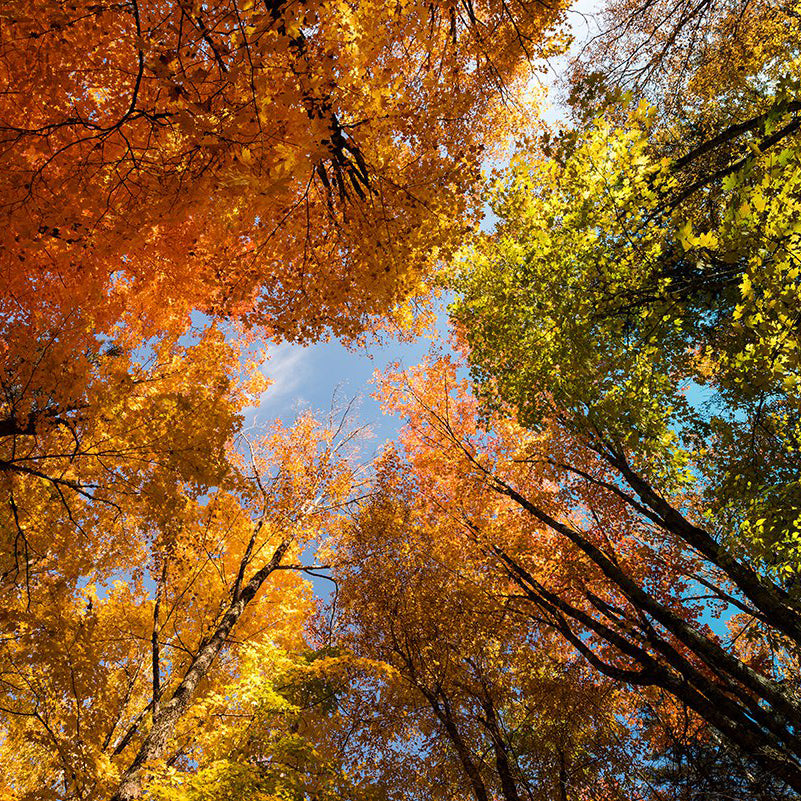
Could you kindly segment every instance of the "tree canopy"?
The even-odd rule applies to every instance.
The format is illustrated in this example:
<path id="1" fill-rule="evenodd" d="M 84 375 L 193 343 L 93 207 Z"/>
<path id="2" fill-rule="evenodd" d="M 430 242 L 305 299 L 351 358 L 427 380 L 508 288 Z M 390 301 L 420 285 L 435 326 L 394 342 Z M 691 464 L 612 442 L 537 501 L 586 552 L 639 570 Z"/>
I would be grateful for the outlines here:
<path id="1" fill-rule="evenodd" d="M 436 254 L 448 254 L 476 211 L 475 191 L 482 154 L 510 129 L 509 110 L 527 60 L 554 51 L 555 39 L 544 31 L 558 20 L 560 3 L 344 3 L 223 1 L 208 3 L 137 0 L 122 3 L 30 2 L 8 4 L 3 13 L 3 91 L 0 114 L 4 249 L 8 300 L 26 311 L 51 307 L 94 309 L 92 326 L 105 332 L 124 310 L 128 327 L 138 321 L 149 332 L 184 324 L 189 311 L 241 316 L 275 334 L 300 339 L 318 336 L 330 327 L 340 334 L 360 332 L 368 315 L 387 312 L 396 301 L 419 289 Z"/>
<path id="2" fill-rule="evenodd" d="M 774 25 L 795 29 L 798 12 L 786 6 L 772 8 L 770 45 L 743 58 L 713 86 L 715 103 L 709 103 L 705 49 L 691 51 L 682 83 L 690 118 L 682 123 L 660 105 L 662 85 L 651 80 L 656 104 L 628 99 L 560 139 L 531 140 L 490 192 L 499 222 L 495 233 L 468 247 L 453 276 L 461 295 L 454 307 L 481 397 L 498 414 L 510 413 L 538 438 L 519 459 L 548 470 L 550 479 L 566 493 L 565 512 L 551 510 L 517 478 L 511 481 L 470 451 L 465 453 L 491 486 L 579 550 L 623 595 L 616 604 L 587 590 L 580 604 L 571 601 L 500 544 L 499 559 L 524 593 L 600 671 L 625 681 L 666 689 L 774 773 L 799 789 L 796 690 L 800 606 L 797 592 L 799 395 L 798 116 L 797 49 L 776 39 Z M 678 552 L 689 561 L 679 568 L 687 583 L 674 608 L 659 597 L 655 586 L 619 559 L 634 521 L 602 525 L 606 541 L 595 540 L 600 503 L 621 503 L 634 518 L 650 561 Z M 692 598 L 722 603 L 735 634 L 728 645 L 692 618 Z M 669 68 L 677 51 L 659 48 L 675 23 L 641 47 L 642 75 Z M 714 49 L 715 36 L 732 25 L 729 5 L 708 3 L 695 9 L 713 15 L 702 31 Z M 764 37 L 759 14 L 742 6 L 743 30 Z M 568 455 L 554 445 L 563 436 L 575 443 Z M 457 443 L 439 414 L 435 427 Z M 648 14 L 619 24 L 651 25 Z M 631 60 L 618 75 L 635 75 Z"/>
<path id="3" fill-rule="evenodd" d="M 10 2 L 0 13 L 0 703 L 0 791 L 12 801 L 242 801 L 682 801 L 744 796 L 786 801 L 801 795 L 801 498 L 798 457 L 801 436 L 801 97 L 798 2 L 611 0 L 601 12 L 601 33 L 576 54 L 561 87 L 569 119 L 559 128 L 541 119 L 534 95 L 537 73 L 567 47 L 566 2 L 176 0 Z M 450 293 L 451 339 L 414 368 L 389 367 L 376 381 L 385 410 L 403 422 L 398 437 L 366 462 L 359 427 L 346 410 L 255 427 L 244 423 L 267 384 L 261 368 L 274 343 L 359 338 L 388 326 L 412 336 L 423 324 L 414 309 L 438 289 Z M 478 227 L 486 203 L 493 212 L 494 230 Z M 330 580 L 330 597 L 312 588 L 309 578 Z"/>

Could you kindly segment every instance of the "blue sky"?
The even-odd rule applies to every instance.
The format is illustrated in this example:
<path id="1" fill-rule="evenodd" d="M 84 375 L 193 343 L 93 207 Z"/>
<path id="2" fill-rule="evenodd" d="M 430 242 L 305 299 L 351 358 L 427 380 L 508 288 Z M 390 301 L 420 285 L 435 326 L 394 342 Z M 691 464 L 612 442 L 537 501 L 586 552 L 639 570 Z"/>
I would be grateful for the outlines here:
<path id="1" fill-rule="evenodd" d="M 354 424 L 361 426 L 369 426 L 375 437 L 367 451 L 377 450 L 383 442 L 394 437 L 398 430 L 400 421 L 381 412 L 378 402 L 370 397 L 372 390 L 371 379 L 376 370 L 384 371 L 391 362 L 398 362 L 405 367 L 413 366 L 422 360 L 432 345 L 432 338 L 424 337 L 410 343 L 391 341 L 381 346 L 375 345 L 350 349 L 336 341 L 305 346 L 284 343 L 269 349 L 270 357 L 262 372 L 274 383 L 262 396 L 260 406 L 252 412 L 252 423 L 269 423 L 277 417 L 290 424 L 300 412 L 308 409 L 325 414 L 332 409 L 344 408 L 354 398 Z M 447 340 L 447 320 L 444 307 L 438 318 L 435 339 L 439 344 Z"/>

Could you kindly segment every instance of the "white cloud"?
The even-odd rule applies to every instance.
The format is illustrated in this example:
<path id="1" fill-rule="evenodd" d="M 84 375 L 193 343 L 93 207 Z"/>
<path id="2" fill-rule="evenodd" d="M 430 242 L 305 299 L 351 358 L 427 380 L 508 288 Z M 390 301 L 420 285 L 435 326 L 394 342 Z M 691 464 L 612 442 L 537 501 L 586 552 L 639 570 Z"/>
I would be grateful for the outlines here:
<path id="1" fill-rule="evenodd" d="M 273 406 L 280 402 L 284 402 L 288 396 L 295 394 L 297 389 L 304 383 L 308 375 L 310 366 L 310 360 L 312 353 L 310 348 L 288 343 L 284 343 L 269 349 L 269 359 L 262 368 L 262 373 L 273 383 L 262 396 L 260 407 Z"/>

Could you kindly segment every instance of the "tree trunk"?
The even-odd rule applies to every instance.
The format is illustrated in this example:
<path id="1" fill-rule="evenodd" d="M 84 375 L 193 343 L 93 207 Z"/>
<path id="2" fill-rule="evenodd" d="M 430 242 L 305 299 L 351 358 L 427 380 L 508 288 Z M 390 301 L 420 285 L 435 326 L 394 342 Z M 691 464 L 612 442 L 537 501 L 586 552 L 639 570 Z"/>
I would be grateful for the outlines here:
<path id="1" fill-rule="evenodd" d="M 277 569 L 292 540 L 286 539 L 278 546 L 269 563 L 256 572 L 241 590 L 239 579 L 234 586 L 230 604 L 210 638 L 203 642 L 181 681 L 169 700 L 161 705 L 150 730 L 144 739 L 136 756 L 124 773 L 117 789 L 109 801 L 136 801 L 141 797 L 143 770 L 146 764 L 163 756 L 170 738 L 174 732 L 177 723 L 188 708 L 198 684 L 208 671 L 225 644 L 247 605 L 253 598 L 268 576 Z M 240 568 L 240 578 L 243 573 L 250 549 L 247 550 Z"/>

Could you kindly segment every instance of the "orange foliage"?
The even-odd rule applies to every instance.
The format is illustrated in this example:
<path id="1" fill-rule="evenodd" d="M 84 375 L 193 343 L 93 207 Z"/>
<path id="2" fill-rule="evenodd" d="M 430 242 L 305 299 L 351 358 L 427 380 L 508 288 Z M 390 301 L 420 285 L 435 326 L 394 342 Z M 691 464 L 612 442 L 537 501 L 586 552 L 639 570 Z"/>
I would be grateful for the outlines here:
<path id="1" fill-rule="evenodd" d="M 525 83 L 524 56 L 540 56 L 555 49 L 543 32 L 558 19 L 561 4 L 485 2 L 463 6 L 450 2 L 354 3 L 146 0 L 125 2 L 18 0 L 5 4 L 0 42 L 2 80 L 6 87 L 0 98 L 0 242 L 5 315 L 91 308 L 93 329 L 105 332 L 124 310 L 127 325 L 149 332 L 183 327 L 191 310 L 244 317 L 275 335 L 307 340 L 330 327 L 340 333 L 358 333 L 368 315 L 386 313 L 398 300 L 418 290 L 435 258 L 447 254 L 476 213 L 476 184 L 483 151 L 509 134 L 516 90 Z"/>
<path id="2" fill-rule="evenodd" d="M 269 643 L 294 651 L 304 647 L 303 627 L 313 609 L 310 588 L 299 572 L 302 551 L 321 534 L 350 488 L 350 474 L 337 445 L 335 432 L 306 417 L 290 430 L 277 426 L 254 444 L 249 462 L 231 455 L 232 469 L 217 478 L 222 485 L 203 498 L 165 486 L 125 487 L 126 470 L 121 469 L 120 486 L 80 505 L 65 487 L 61 504 L 46 496 L 47 480 L 28 476 L 12 489 L 20 512 L 17 531 L 18 564 L 6 564 L 2 577 L 4 646 L 0 658 L 0 725 L 4 733 L 0 756 L 1 773 L 10 780 L 9 799 L 137 798 L 144 778 L 142 767 L 168 758 L 180 766 L 191 754 L 202 727 L 196 722 L 204 701 L 238 675 L 241 643 Z"/>
<path id="3" fill-rule="evenodd" d="M 391 776 L 389 793 L 413 792 L 416 797 L 443 798 L 465 795 L 480 801 L 495 798 L 513 801 L 523 798 L 632 799 L 622 779 L 634 699 L 629 693 L 598 676 L 572 652 L 559 635 L 518 603 L 516 588 L 502 572 L 489 543 L 511 530 L 542 557 L 556 544 L 543 534 L 524 533 L 509 506 L 465 483 L 453 487 L 466 474 L 423 459 L 417 448 L 408 461 L 390 449 L 383 456 L 372 494 L 337 543 L 342 638 L 357 654 L 383 660 L 392 668 L 371 711 L 376 720 L 369 745 L 378 776 Z M 413 739 L 415 760 L 403 744 Z M 550 558 L 570 558 L 562 548 Z M 417 759 L 425 760 L 427 771 L 417 770 Z"/>

